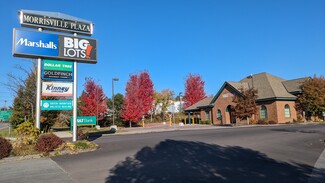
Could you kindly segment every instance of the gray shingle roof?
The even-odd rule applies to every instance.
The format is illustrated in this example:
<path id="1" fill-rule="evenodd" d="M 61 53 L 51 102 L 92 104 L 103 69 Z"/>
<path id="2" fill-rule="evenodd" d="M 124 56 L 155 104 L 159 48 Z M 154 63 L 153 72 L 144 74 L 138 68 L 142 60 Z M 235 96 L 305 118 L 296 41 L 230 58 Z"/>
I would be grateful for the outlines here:
<path id="1" fill-rule="evenodd" d="M 249 88 L 253 87 L 258 90 L 258 98 L 257 100 L 273 98 L 290 98 L 295 99 L 296 97 L 288 92 L 284 86 L 282 82 L 286 81 L 285 80 L 279 77 L 278 77 L 264 72 L 262 73 L 256 74 L 249 77 L 244 78 L 239 82 L 249 83 L 247 84 L 251 87 Z"/>
<path id="2" fill-rule="evenodd" d="M 213 98 L 213 96 L 209 97 L 207 97 L 201 100 L 185 109 L 185 111 L 197 110 L 199 107 L 208 106 Z"/>
<path id="3" fill-rule="evenodd" d="M 304 82 L 310 78 L 311 77 L 303 77 L 305 78 L 301 78 L 290 80 L 284 81 L 282 82 L 284 86 L 289 93 L 299 93 L 301 92 L 301 88 L 300 87 Z"/>
<path id="4" fill-rule="evenodd" d="M 254 87 L 259 92 L 257 93 L 258 97 L 257 100 L 273 100 L 277 99 L 284 100 L 295 100 L 297 97 L 290 93 L 300 92 L 301 91 L 300 87 L 305 80 L 309 78 L 309 77 L 290 80 L 285 80 L 279 77 L 270 74 L 265 72 L 261 73 L 255 74 L 242 79 L 238 82 L 225 82 L 217 94 L 213 97 L 208 97 L 200 101 L 185 109 L 185 111 L 192 111 L 197 110 L 201 107 L 206 107 L 213 104 L 216 101 L 223 90 L 227 85 L 238 91 L 240 94 L 239 88 L 248 89 Z"/>
<path id="5" fill-rule="evenodd" d="M 232 82 L 228 81 L 227 83 L 229 84 L 234 88 L 238 90 L 241 88 L 245 89 L 243 90 L 249 89 L 249 87 L 248 83 L 244 82 Z"/>

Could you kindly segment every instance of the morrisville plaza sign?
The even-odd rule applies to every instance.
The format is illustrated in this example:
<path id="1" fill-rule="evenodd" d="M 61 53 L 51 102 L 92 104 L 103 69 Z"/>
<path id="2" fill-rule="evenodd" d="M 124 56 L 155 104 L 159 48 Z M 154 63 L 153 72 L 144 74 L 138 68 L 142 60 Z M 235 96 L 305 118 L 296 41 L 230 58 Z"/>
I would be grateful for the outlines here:
<path id="1" fill-rule="evenodd" d="M 77 21 L 75 17 L 71 17 L 69 20 L 69 16 L 61 13 L 53 12 L 46 12 L 46 15 L 44 15 L 44 12 L 40 11 L 24 10 L 20 10 L 19 13 L 20 23 L 22 26 L 29 27 L 40 27 L 44 29 L 51 30 L 74 33 L 77 33 L 87 35 L 92 35 L 93 33 L 93 24 L 89 21 L 78 18 Z"/>
<path id="2" fill-rule="evenodd" d="M 83 37 L 77 37 L 78 34 L 89 36 L 93 35 L 93 23 L 89 21 L 61 13 L 57 12 L 26 10 L 20 10 L 18 13 L 21 26 L 38 29 L 35 32 L 27 29 L 13 29 L 13 47 L 12 52 L 14 57 L 31 58 L 37 59 L 36 108 L 35 114 L 36 120 L 35 127 L 41 129 L 40 120 L 42 110 L 73 110 L 73 141 L 77 141 L 77 85 L 78 81 L 77 76 L 78 70 L 77 68 L 78 62 L 97 64 L 97 40 Z M 71 100 L 41 100 L 41 93 L 44 96 L 73 96 Z M 43 32 L 43 30 L 65 32 L 71 34 L 70 36 L 63 34 L 60 35 L 55 33 Z M 63 82 L 53 82 L 53 80 L 73 81 L 73 83 Z M 43 93 L 42 90 L 42 78 L 49 81 L 43 83 Z M 64 61 L 72 61 L 73 65 L 69 63 Z M 42 62 L 43 59 L 53 59 L 51 60 L 46 60 Z"/>

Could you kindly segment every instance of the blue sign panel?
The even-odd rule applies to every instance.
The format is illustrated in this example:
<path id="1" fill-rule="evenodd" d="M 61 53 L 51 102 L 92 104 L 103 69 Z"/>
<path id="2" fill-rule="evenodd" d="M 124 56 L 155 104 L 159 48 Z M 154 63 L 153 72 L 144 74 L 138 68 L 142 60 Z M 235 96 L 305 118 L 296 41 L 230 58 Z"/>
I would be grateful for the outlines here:
<path id="1" fill-rule="evenodd" d="M 58 56 L 59 46 L 59 39 L 58 35 L 54 34 L 50 34 L 39 32 L 25 31 L 17 29 L 14 29 L 13 50 L 14 57 L 15 56 L 29 56 L 31 57 L 36 56 L 41 57 L 43 56 L 54 57 Z"/>
<path id="2" fill-rule="evenodd" d="M 87 63 L 97 63 L 97 40 L 93 39 L 86 38 L 80 37 L 75 37 L 63 35 L 51 34 L 34 31 L 27 31 L 20 29 L 14 29 L 13 44 L 13 55 L 16 57 L 44 58 L 49 59 L 64 60 L 77 61 Z"/>

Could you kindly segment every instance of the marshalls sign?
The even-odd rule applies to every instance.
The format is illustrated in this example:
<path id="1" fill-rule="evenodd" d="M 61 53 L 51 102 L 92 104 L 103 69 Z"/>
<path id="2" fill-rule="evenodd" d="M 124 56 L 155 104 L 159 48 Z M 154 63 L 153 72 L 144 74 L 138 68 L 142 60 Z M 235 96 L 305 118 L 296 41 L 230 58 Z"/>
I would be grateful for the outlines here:
<path id="1" fill-rule="evenodd" d="M 29 31 L 17 29 L 14 29 L 13 50 L 13 55 L 17 57 L 43 58 L 54 59 L 67 60 L 83 62 L 88 63 L 97 63 L 97 40 L 93 39 L 78 37 L 72 37 L 63 35 L 51 34 L 33 31 Z"/>

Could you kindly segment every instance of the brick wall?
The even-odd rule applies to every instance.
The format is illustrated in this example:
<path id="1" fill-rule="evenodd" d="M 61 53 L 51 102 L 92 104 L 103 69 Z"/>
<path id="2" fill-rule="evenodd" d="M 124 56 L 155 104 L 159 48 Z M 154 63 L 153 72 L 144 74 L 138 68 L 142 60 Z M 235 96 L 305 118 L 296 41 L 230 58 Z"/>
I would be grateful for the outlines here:
<path id="1" fill-rule="evenodd" d="M 230 124 L 230 117 L 229 112 L 226 112 L 226 108 L 230 105 L 235 106 L 235 104 L 233 101 L 233 97 L 236 92 L 226 85 L 224 89 L 219 96 L 215 102 L 212 110 L 213 120 L 213 124 Z M 218 108 L 221 112 L 222 118 L 222 122 L 221 120 L 217 120 L 217 112 Z"/>

